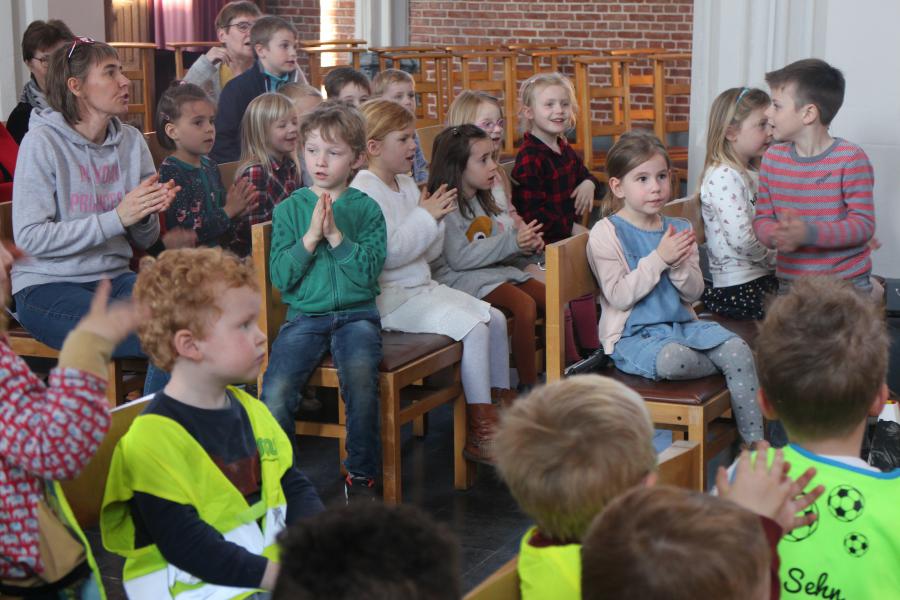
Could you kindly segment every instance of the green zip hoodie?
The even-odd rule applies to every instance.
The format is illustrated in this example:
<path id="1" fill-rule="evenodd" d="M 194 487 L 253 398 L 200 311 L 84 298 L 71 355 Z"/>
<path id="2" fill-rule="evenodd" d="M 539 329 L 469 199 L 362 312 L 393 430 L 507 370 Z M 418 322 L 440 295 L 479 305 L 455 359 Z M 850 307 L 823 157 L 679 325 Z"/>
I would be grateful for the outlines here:
<path id="1" fill-rule="evenodd" d="M 336 312 L 373 309 L 380 290 L 377 282 L 384 263 L 386 251 L 386 229 L 383 215 L 377 203 L 364 193 L 354 188 L 348 188 L 333 204 L 334 220 L 344 239 L 335 249 L 323 238 L 312 253 L 307 252 L 301 239 L 308 229 L 317 200 L 315 193 L 309 188 L 300 188 L 274 208 L 270 264 L 272 284 L 282 293 L 282 300 L 288 307 L 288 320 L 300 314 L 318 315 Z"/>

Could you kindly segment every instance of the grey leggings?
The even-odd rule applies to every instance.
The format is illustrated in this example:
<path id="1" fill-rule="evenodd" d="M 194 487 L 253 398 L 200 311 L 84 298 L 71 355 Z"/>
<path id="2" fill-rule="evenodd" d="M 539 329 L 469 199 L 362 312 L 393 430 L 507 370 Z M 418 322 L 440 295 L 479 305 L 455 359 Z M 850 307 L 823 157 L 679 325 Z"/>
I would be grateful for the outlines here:
<path id="1" fill-rule="evenodd" d="M 753 356 L 749 347 L 740 337 L 735 337 L 707 351 L 698 351 L 676 343 L 671 343 L 664 346 L 658 354 L 656 364 L 658 377 L 673 380 L 683 380 L 700 378 L 720 372 L 724 374 L 731 397 L 731 404 L 740 435 L 746 443 L 764 439 L 763 418 L 756 401 L 758 382 Z"/>

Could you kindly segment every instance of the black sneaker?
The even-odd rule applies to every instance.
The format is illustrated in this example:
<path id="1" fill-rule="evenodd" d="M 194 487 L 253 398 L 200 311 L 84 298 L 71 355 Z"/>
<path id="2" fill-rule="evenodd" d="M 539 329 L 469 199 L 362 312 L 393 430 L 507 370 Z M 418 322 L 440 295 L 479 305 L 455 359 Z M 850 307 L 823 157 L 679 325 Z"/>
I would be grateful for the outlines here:
<path id="1" fill-rule="evenodd" d="M 354 502 L 371 502 L 380 499 L 380 494 L 377 492 L 374 479 L 362 476 L 355 476 L 349 473 L 344 482 L 345 499 L 347 504 Z"/>

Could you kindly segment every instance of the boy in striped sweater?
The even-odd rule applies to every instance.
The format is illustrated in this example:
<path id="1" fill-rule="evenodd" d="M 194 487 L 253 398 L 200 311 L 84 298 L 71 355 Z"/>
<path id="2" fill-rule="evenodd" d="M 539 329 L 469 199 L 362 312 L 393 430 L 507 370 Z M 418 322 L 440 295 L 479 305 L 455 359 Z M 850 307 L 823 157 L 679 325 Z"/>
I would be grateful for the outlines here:
<path id="1" fill-rule="evenodd" d="M 829 132 L 829 125 L 843 102 L 845 82 L 841 71 L 818 59 L 804 59 L 765 75 L 772 92 L 772 103 L 766 112 L 778 142 L 767 150 L 761 162 L 754 231 L 762 243 L 777 250 L 776 274 L 780 283 L 781 293 L 785 293 L 791 281 L 805 275 L 827 275 L 851 281 L 860 291 L 871 292 L 870 276 L 872 268 L 870 243 L 875 231 L 873 195 L 874 175 L 868 157 L 859 146 L 840 138 L 833 138 Z"/>

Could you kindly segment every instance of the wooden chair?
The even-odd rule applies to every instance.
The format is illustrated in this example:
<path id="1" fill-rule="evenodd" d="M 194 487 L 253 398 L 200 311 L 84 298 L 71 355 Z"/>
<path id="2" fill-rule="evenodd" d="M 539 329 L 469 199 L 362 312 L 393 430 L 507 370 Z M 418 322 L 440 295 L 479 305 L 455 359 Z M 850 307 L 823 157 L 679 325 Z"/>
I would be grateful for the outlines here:
<path id="1" fill-rule="evenodd" d="M 175 64 L 175 79 L 183 79 L 187 71 L 184 66 L 183 52 L 190 48 L 210 48 L 224 45 L 217 41 L 195 41 L 191 42 L 172 42 L 165 44 L 174 50 Z"/>
<path id="2" fill-rule="evenodd" d="M 147 132 L 153 129 L 154 115 L 154 89 L 155 55 L 156 45 L 152 43 L 126 42 L 113 42 L 108 44 L 118 50 L 122 64 L 125 69 L 124 74 L 140 91 L 140 102 L 131 101 L 128 106 L 128 113 L 141 114 L 143 122 L 143 131 Z"/>
<path id="3" fill-rule="evenodd" d="M 601 182 L 608 182 L 606 170 L 606 152 L 595 151 L 593 141 L 595 136 L 610 136 L 614 142 L 624 133 L 631 129 L 631 106 L 629 90 L 630 79 L 629 66 L 631 59 L 616 57 L 579 56 L 574 58 L 575 68 L 575 86 L 577 102 L 581 108 L 582 116 L 577 123 L 576 136 L 576 146 L 582 149 L 585 164 L 593 175 Z M 607 120 L 594 119 L 592 112 L 596 106 L 595 100 L 603 101 L 602 114 L 608 115 Z M 582 218 L 582 225 L 587 228 L 592 211 L 586 211 Z M 597 79 L 606 75 L 607 85 L 592 83 Z M 604 73 L 598 73 L 598 68 L 606 69 Z M 592 208 L 596 207 L 596 200 Z"/>
<path id="4" fill-rule="evenodd" d="M 475 464 L 465 459 L 462 453 L 466 435 L 466 407 L 460 377 L 461 343 L 440 335 L 382 332 L 383 358 L 380 368 L 381 433 L 382 437 L 384 502 L 397 503 L 401 502 L 401 426 L 417 421 L 416 433 L 422 434 L 422 417 L 435 408 L 448 403 L 453 405 L 453 435 L 454 485 L 456 489 L 467 489 L 474 482 Z M 286 307 L 282 304 L 278 290 L 272 287 L 269 268 L 272 222 L 252 226 L 252 258 L 263 300 L 259 326 L 267 336 L 266 354 L 259 378 L 260 391 L 271 346 L 286 315 Z M 343 402 L 340 396 L 337 371 L 330 357 L 326 357 L 310 379 L 309 385 L 338 389 L 339 423 L 297 422 L 296 434 L 339 438 L 341 459 L 345 457 L 344 443 L 346 432 L 343 421 Z"/>
<path id="5" fill-rule="evenodd" d="M 145 410 L 151 399 L 149 396 L 112 409 L 110 428 L 92 459 L 75 479 L 60 483 L 67 501 L 82 529 L 97 528 L 107 478 L 113 453 L 117 443 L 127 432 L 134 420 Z"/>
<path id="6" fill-rule="evenodd" d="M 406 53 L 402 52 L 384 53 L 379 56 L 380 64 L 391 60 L 393 65 L 399 65 L 400 61 L 409 60 L 417 61 L 419 65 L 417 72 L 411 74 L 415 83 L 415 90 L 420 99 L 417 103 L 416 114 L 418 127 L 425 127 L 431 125 L 439 125 L 444 123 L 449 102 L 448 94 L 450 61 L 453 57 L 447 52 L 432 51 L 434 52 L 416 52 Z"/>
<path id="7" fill-rule="evenodd" d="M 332 70 L 340 66 L 351 66 L 358 71 L 361 67 L 361 56 L 367 52 L 366 48 L 358 46 L 335 46 L 324 45 L 312 47 L 302 47 L 298 49 L 309 57 L 309 84 L 316 88 L 321 88 L 325 77 Z M 325 67 L 322 66 L 322 54 L 346 54 L 350 55 L 349 65 L 337 65 Z"/>
<path id="8" fill-rule="evenodd" d="M 228 190 L 234 182 L 238 166 L 240 165 L 240 161 L 234 161 L 232 162 L 224 163 L 219 165 L 219 169 L 222 182 L 225 189 Z"/>
<path id="9" fill-rule="evenodd" d="M 144 137 L 152 156 L 154 165 L 157 171 L 158 171 L 162 162 L 165 158 L 173 153 L 173 151 L 165 148 L 160 144 L 155 131 L 144 132 Z"/>
<path id="10" fill-rule="evenodd" d="M 701 457 L 699 444 L 695 442 L 677 441 L 658 455 L 658 485 L 672 485 L 692 490 L 702 491 L 701 470 Z M 519 580 L 517 574 L 517 558 L 516 556 L 502 566 L 474 589 L 464 596 L 464 600 L 516 600 L 520 598 Z"/>
<path id="11" fill-rule="evenodd" d="M 686 440 L 698 442 L 703 463 L 702 482 L 706 481 L 706 467 L 709 460 L 736 439 L 736 429 L 730 420 L 725 420 L 730 413 L 730 395 L 723 377 L 718 375 L 687 381 L 654 381 L 624 373 L 611 366 L 600 372 L 630 386 L 643 397 L 655 425 L 660 428 L 671 429 Z M 588 263 L 586 246 L 589 234 L 585 233 L 546 246 L 547 330 L 547 381 L 553 381 L 562 377 L 564 365 L 564 308 L 569 301 L 587 294 L 598 294 L 599 288 Z"/>
<path id="12" fill-rule="evenodd" d="M 684 118 L 672 118 L 667 109 L 671 99 L 680 97 L 686 99 L 685 107 L 689 106 L 690 96 L 690 83 L 672 83 L 666 76 L 667 71 L 684 67 L 689 78 L 692 57 L 691 53 L 666 53 L 651 55 L 653 70 L 654 133 L 667 147 L 672 161 L 676 168 L 682 171 L 679 175 L 687 177 L 687 170 L 688 150 L 686 146 L 675 146 L 670 143 L 669 134 L 676 133 L 689 132 L 689 120 L 685 114 Z"/>
<path id="13" fill-rule="evenodd" d="M 316 40 L 307 40 L 299 41 L 297 45 L 300 48 L 317 48 L 331 46 L 358 47 L 366 46 L 368 42 L 362 39 L 349 38 L 349 39 Z"/>
<path id="14" fill-rule="evenodd" d="M 409 45 L 405 46 L 394 46 L 372 47 L 368 51 L 375 54 L 377 58 L 380 72 L 388 68 L 399 68 L 395 63 L 396 59 L 390 56 L 392 54 L 402 54 L 406 55 L 417 54 L 428 54 L 440 51 L 435 45 Z M 387 64 L 390 60 L 390 65 Z"/>
<path id="15" fill-rule="evenodd" d="M 439 124 L 418 128 L 416 130 L 425 159 L 430 165 L 432 156 L 434 140 L 446 127 L 440 124 Z"/>
<path id="16" fill-rule="evenodd" d="M 604 53 L 608 56 L 633 59 L 630 63 L 629 83 L 627 87 L 631 94 L 643 92 L 653 95 L 654 79 L 653 73 L 648 61 L 648 56 L 667 53 L 667 49 L 660 47 L 650 47 L 648 48 L 626 48 L 606 50 Z M 654 121 L 653 107 L 643 108 L 632 107 L 632 121 Z M 613 86 L 623 85 L 622 79 L 625 71 L 614 74 Z"/>
<path id="17" fill-rule="evenodd" d="M 132 392 L 143 388 L 143 377 L 134 374 L 146 371 L 146 362 L 139 359 L 114 359 L 108 365 L 107 399 L 113 407 L 125 401 L 127 395 Z M 37 358 L 55 360 L 59 358 L 59 351 L 44 344 L 36 339 L 9 314 L 6 334 L 11 348 L 15 353 L 24 358 Z M 12 208 L 12 201 L 0 202 L 0 239 L 13 241 Z"/>
<path id="18" fill-rule="evenodd" d="M 469 50 L 464 47 L 460 50 L 452 46 L 444 48 L 454 56 L 450 68 L 450 78 L 449 93 L 455 96 L 457 84 L 463 90 L 492 92 L 502 98 L 504 115 L 508 120 L 515 116 L 516 89 L 515 68 L 516 53 L 491 49 Z M 513 126 L 507 124 L 505 128 L 504 153 L 514 153 L 516 134 Z M 455 71 L 454 61 L 459 61 L 459 70 Z M 493 48 L 491 47 L 469 47 L 473 48 Z"/>

